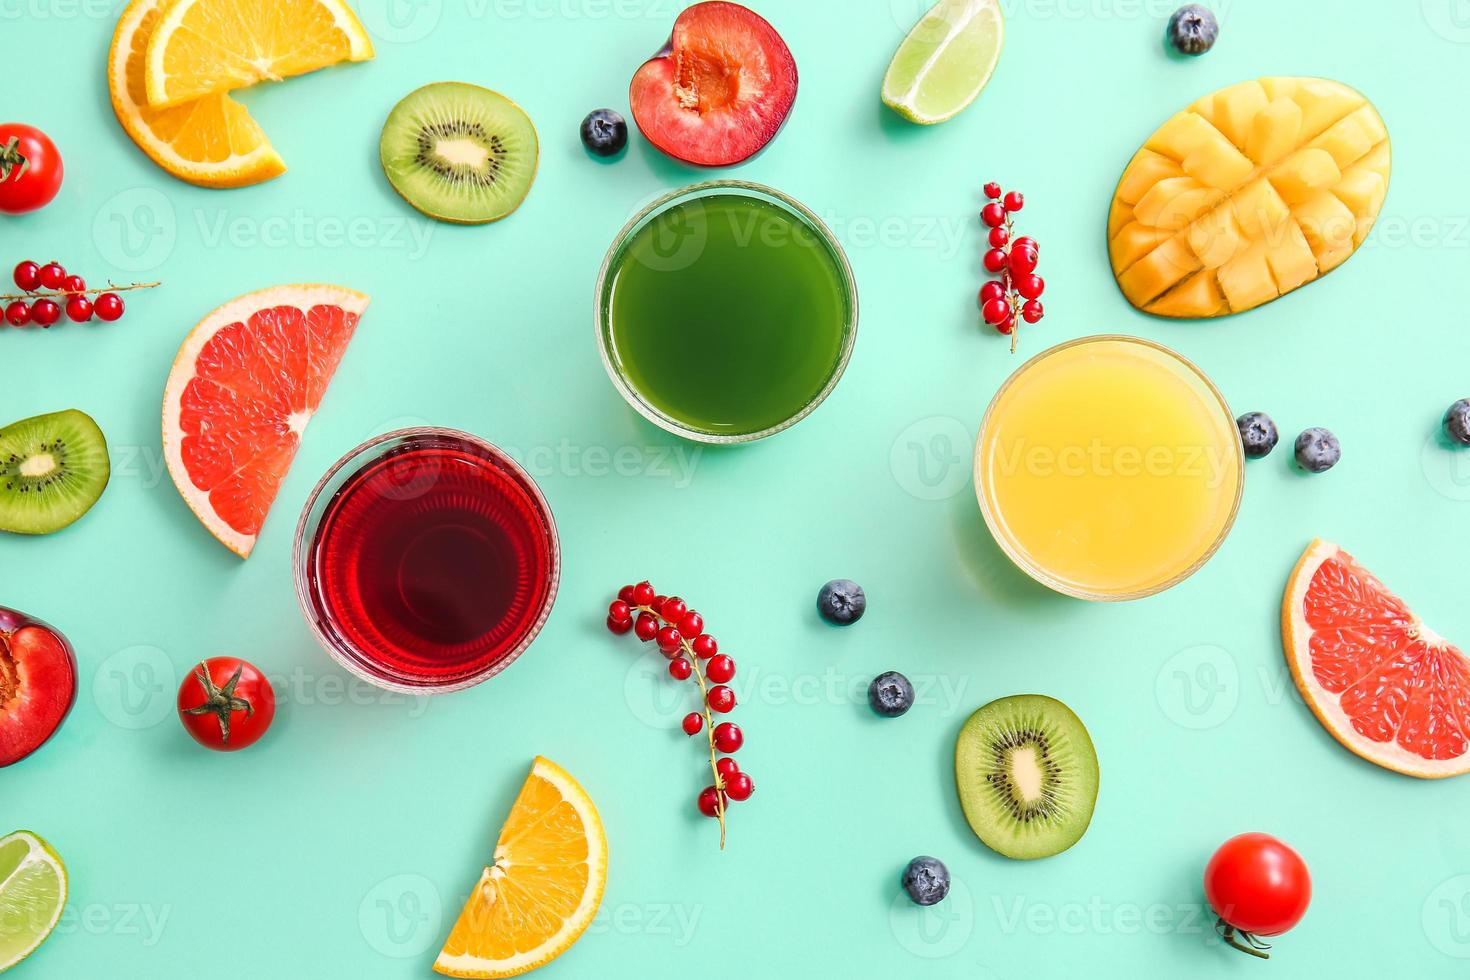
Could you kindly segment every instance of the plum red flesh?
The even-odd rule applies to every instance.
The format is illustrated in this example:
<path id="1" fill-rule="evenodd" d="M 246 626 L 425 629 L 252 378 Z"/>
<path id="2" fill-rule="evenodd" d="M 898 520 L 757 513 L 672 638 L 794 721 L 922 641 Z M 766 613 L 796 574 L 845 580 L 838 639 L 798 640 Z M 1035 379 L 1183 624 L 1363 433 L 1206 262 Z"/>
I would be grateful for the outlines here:
<path id="1" fill-rule="evenodd" d="M 766 146 L 782 127 L 795 101 L 798 79 L 795 62 L 787 45 L 773 27 L 759 15 L 738 4 L 713 0 L 688 7 L 676 20 L 669 43 L 635 73 L 630 89 L 630 102 L 635 122 L 645 137 L 661 151 L 677 159 L 701 166 L 727 166 L 742 162 Z"/>
<path id="2" fill-rule="evenodd" d="M 59 729 L 75 702 L 77 693 L 77 670 L 74 652 L 64 636 L 49 625 L 11 609 L 0 607 L 0 768 L 16 763 L 36 751 Z"/>

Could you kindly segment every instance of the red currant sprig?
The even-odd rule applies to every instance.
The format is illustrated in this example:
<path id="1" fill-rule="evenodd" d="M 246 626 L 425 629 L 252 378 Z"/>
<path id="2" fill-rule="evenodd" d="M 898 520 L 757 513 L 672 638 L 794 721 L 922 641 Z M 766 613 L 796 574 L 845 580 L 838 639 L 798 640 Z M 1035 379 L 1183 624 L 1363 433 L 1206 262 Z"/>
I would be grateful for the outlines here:
<path id="1" fill-rule="evenodd" d="M 753 781 L 730 756 L 743 745 L 743 732 L 732 722 L 714 723 L 713 713 L 728 713 L 736 704 L 735 692 L 725 684 L 735 676 L 736 666 L 732 658 L 720 652 L 716 639 L 704 631 L 704 619 L 680 598 L 659 595 L 647 581 L 623 587 L 609 607 L 607 627 L 618 636 L 632 631 L 643 642 L 653 641 L 669 661 L 669 674 L 676 680 L 696 679 L 701 693 L 701 710 L 687 714 L 681 722 L 683 731 L 691 737 L 705 730 L 714 782 L 702 790 L 696 800 L 700 812 L 719 821 L 721 850 L 725 844 L 727 803 L 731 800 L 739 802 L 749 799 L 754 789 Z"/>
<path id="2" fill-rule="evenodd" d="M 1015 238 L 1012 215 L 1024 207 L 1024 196 L 1018 191 L 1003 193 L 999 183 L 989 182 L 983 188 L 989 202 L 980 211 L 981 219 L 988 228 L 988 249 L 983 258 L 984 269 L 999 278 L 984 283 L 978 295 L 983 319 L 1003 334 L 1011 335 L 1011 351 L 1016 352 L 1018 338 L 1017 319 L 1034 324 L 1042 319 L 1044 311 L 1040 298 L 1045 288 L 1044 280 L 1035 272 L 1039 259 L 1039 246 L 1033 238 L 1023 236 Z"/>
<path id="3" fill-rule="evenodd" d="M 136 283 L 120 286 L 111 283 L 104 289 L 89 289 L 81 276 L 69 274 L 63 266 L 54 261 L 41 265 L 29 260 L 18 263 L 13 272 L 13 280 L 22 293 L 0 295 L 4 319 L 13 327 L 23 327 L 32 322 L 44 328 L 58 321 L 63 309 L 71 321 L 81 323 L 96 317 L 109 323 L 123 316 L 125 305 L 118 292 L 157 287 L 160 282 Z"/>

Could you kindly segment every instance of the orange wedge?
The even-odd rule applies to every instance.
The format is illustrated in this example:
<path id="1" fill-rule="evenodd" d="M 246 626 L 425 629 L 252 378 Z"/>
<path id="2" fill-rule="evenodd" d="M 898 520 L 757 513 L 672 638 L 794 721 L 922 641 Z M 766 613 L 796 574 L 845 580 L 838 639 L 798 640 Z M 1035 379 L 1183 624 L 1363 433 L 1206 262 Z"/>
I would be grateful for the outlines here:
<path id="1" fill-rule="evenodd" d="M 339 0 L 162 0 L 156 26 L 145 50 L 145 79 L 147 103 L 155 107 L 169 106 L 267 81 L 276 81 L 346 61 L 363 61 L 374 57 L 373 45 L 353 10 Z"/>
<path id="2" fill-rule="evenodd" d="M 594 803 L 573 777 L 553 762 L 538 756 L 500 833 L 492 865 L 485 868 L 435 962 L 433 970 L 444 975 L 466 978 L 498 978 L 515 976 L 544 965 L 565 952 L 590 924 L 599 906 L 606 882 L 607 850 L 604 829 Z"/>
<path id="3" fill-rule="evenodd" d="M 109 54 L 108 79 L 113 109 L 126 132 L 152 160 L 172 175 L 200 187 L 241 187 L 268 180 L 284 172 L 286 167 L 246 108 L 225 94 L 214 94 L 167 108 L 154 108 L 147 106 L 143 59 L 164 0 L 132 0 L 120 17 Z"/>

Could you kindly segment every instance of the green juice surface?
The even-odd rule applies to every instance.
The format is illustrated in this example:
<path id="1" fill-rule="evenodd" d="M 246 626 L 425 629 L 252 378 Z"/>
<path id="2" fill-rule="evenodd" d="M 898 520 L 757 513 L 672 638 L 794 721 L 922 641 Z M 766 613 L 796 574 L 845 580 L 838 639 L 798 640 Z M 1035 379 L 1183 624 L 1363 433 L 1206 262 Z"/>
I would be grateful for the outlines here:
<path id="1" fill-rule="evenodd" d="M 616 368 L 650 406 L 689 429 L 723 435 L 751 434 L 773 427 L 800 413 L 820 395 L 839 366 L 850 309 L 839 258 L 811 228 L 779 205 L 740 194 L 717 194 L 683 202 L 661 212 L 635 233 L 613 262 L 609 300 L 612 357 Z"/>

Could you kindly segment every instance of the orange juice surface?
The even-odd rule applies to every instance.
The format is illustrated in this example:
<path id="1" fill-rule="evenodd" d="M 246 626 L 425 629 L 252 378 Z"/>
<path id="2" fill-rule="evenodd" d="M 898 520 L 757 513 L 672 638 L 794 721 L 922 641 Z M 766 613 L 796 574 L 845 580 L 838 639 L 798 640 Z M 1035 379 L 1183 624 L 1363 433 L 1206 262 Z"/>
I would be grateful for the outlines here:
<path id="1" fill-rule="evenodd" d="M 1241 492 L 1243 457 L 1237 428 L 1223 399 L 1199 369 L 1167 349 L 1131 337 L 1089 337 L 1045 351 L 1017 370 L 994 397 L 982 425 L 975 461 L 977 491 L 985 518 L 998 543 L 1024 571 L 1058 591 L 1091 599 L 1127 599 L 1162 591 L 1193 572 L 1215 551 L 1233 520 Z"/>

